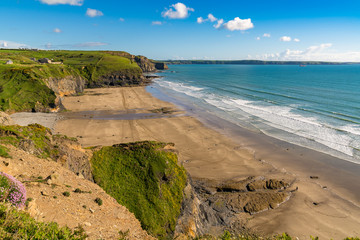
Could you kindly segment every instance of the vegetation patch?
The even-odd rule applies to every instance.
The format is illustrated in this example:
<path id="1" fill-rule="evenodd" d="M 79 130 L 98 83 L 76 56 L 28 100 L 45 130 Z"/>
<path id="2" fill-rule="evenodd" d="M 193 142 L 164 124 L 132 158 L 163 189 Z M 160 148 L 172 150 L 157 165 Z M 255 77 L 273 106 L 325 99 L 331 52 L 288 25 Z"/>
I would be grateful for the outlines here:
<path id="1" fill-rule="evenodd" d="M 55 240 L 60 239 L 79 240 L 86 239 L 87 235 L 86 235 L 84 230 L 80 227 L 74 230 L 74 231 L 66 227 L 60 228 L 57 223 L 49 222 L 51 223 L 37 222 L 26 213 L 18 210 L 5 204 L 0 203 L 0 239 L 39 239 L 37 240 L 53 239 Z"/>
<path id="2" fill-rule="evenodd" d="M 92 170 L 95 182 L 103 188 L 106 192 L 117 200 L 121 204 L 127 207 L 130 211 L 134 213 L 141 223 L 143 228 L 152 235 L 161 239 L 165 239 L 171 236 L 175 228 L 176 222 L 180 212 L 184 188 L 186 183 L 186 174 L 184 168 L 177 164 L 177 158 L 176 154 L 162 150 L 167 145 L 164 143 L 146 141 L 126 144 L 115 145 L 111 147 L 104 147 L 97 151 L 95 151 L 91 160 Z"/>
<path id="3" fill-rule="evenodd" d="M 0 157 L 8 158 L 12 158 L 11 157 L 8 152 L 9 152 L 8 148 L 7 148 L 4 146 L 0 145 Z"/>
<path id="4" fill-rule="evenodd" d="M 25 206 L 26 198 L 26 190 L 22 183 L 16 179 L 12 176 L 2 172 L 0 172 L 0 201 L 4 201 L 8 202 L 14 206 L 19 208 Z"/>
<path id="5" fill-rule="evenodd" d="M 15 125 L 7 126 L 0 126 L 0 142 L 4 144 L 9 144 L 27 151 L 32 153 L 39 157 L 44 158 L 50 157 L 57 154 L 58 150 L 51 145 L 51 137 L 52 139 L 51 130 L 38 124 L 30 124 L 32 125 L 24 126 Z"/>

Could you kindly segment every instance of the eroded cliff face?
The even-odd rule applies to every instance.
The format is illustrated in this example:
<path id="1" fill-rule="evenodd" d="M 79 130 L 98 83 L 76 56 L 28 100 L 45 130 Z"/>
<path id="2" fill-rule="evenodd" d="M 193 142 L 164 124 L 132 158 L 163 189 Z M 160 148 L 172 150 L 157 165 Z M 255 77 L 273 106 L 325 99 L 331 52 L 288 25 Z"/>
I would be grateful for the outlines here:
<path id="1" fill-rule="evenodd" d="M 49 88 L 54 92 L 56 96 L 55 105 L 50 111 L 55 112 L 63 108 L 62 102 L 62 98 L 65 96 L 69 96 L 78 94 L 83 92 L 85 87 L 86 80 L 83 78 L 79 76 L 70 76 L 72 75 L 62 78 L 50 77 L 44 81 L 48 88 Z M 35 106 L 35 111 L 38 112 L 46 112 L 50 110 L 48 109 L 43 109 L 40 107 Z"/>
<path id="2" fill-rule="evenodd" d="M 135 61 L 139 66 L 142 70 L 144 72 L 155 72 L 157 70 L 154 63 L 152 62 L 147 58 L 143 56 L 135 56 L 134 59 Z"/>
<path id="3" fill-rule="evenodd" d="M 82 93 L 84 89 L 86 81 L 85 79 L 79 76 L 66 76 L 68 77 L 61 78 L 57 78 L 51 77 L 45 80 L 46 85 L 52 90 L 54 91 L 56 95 L 61 97 L 66 96 L 74 95 L 80 93 Z"/>

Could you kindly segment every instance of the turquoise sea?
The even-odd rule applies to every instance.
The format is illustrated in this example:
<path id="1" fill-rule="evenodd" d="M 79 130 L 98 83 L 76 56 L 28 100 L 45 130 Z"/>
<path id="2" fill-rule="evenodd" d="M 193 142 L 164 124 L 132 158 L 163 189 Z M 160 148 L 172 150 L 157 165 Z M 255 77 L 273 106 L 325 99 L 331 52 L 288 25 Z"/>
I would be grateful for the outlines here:
<path id="1" fill-rule="evenodd" d="M 164 94 L 192 108 L 220 118 L 252 131 L 259 131 L 272 137 L 332 155 L 342 159 L 360 164 L 360 65 L 325 65 L 317 66 L 309 65 L 305 67 L 284 65 L 170 65 L 170 69 L 158 74 L 163 77 L 156 80 L 152 87 Z"/>

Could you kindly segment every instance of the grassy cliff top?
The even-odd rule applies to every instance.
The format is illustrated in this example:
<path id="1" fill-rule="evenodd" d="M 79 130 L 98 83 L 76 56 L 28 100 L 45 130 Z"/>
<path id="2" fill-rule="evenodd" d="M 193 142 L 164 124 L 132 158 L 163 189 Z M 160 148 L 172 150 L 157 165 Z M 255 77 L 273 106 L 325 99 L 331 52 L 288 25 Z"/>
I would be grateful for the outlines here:
<path id="1" fill-rule="evenodd" d="M 141 83 L 142 75 L 142 71 L 138 64 L 133 60 L 133 56 L 125 52 L 112 52 L 90 51 L 48 51 L 40 50 L 36 51 L 28 50 L 8 50 L 0 49 L 0 110 L 5 111 L 39 111 L 46 111 L 46 109 L 54 108 L 56 104 L 56 96 L 53 90 L 49 88 L 49 79 L 61 79 L 67 77 L 80 78 L 84 79 L 87 87 L 100 87 L 104 85 L 125 85 Z M 42 64 L 37 61 L 45 57 L 53 62 Z M 5 64 L 11 60 L 12 64 Z"/>

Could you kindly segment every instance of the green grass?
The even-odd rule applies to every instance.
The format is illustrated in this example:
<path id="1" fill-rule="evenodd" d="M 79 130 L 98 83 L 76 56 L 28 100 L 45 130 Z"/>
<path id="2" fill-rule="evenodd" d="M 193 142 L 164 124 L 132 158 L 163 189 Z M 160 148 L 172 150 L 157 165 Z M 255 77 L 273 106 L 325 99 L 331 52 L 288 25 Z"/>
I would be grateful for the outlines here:
<path id="1" fill-rule="evenodd" d="M 15 125 L 7 126 L 0 126 L 0 143 L 13 145 L 13 146 L 22 148 L 29 152 L 33 152 L 33 154 L 41 158 L 47 158 L 49 157 L 54 159 L 58 157 L 58 150 L 56 146 L 52 142 L 57 138 L 66 137 L 59 135 L 52 135 L 50 129 L 49 129 L 38 124 L 30 124 L 32 125 L 24 126 Z"/>
<path id="2" fill-rule="evenodd" d="M 51 239 L 60 239 L 79 240 L 86 239 L 86 235 L 82 229 L 83 228 L 78 228 L 74 230 L 74 231 L 66 227 L 60 228 L 57 223 L 50 222 L 50 223 L 39 222 L 30 217 L 27 213 L 23 212 L 2 203 L 0 203 L 0 239 L 6 240 L 17 239 L 36 239 L 40 240 Z"/>
<path id="3" fill-rule="evenodd" d="M 0 145 L 0 156 L 6 158 L 11 158 L 11 157 L 8 152 L 9 151 L 8 148 L 7 148 L 4 146 Z"/>
<path id="4" fill-rule="evenodd" d="M 111 147 L 104 147 L 100 150 L 95 152 L 91 160 L 92 170 L 95 182 L 103 188 L 106 192 L 117 200 L 121 204 L 127 207 L 130 211 L 134 213 L 141 223 L 143 228 L 152 235 L 161 239 L 166 239 L 170 237 L 174 231 L 177 219 L 180 213 L 183 192 L 186 182 L 186 174 L 184 168 L 177 164 L 177 157 L 175 153 L 159 150 L 165 146 L 165 143 L 151 142 L 135 142 L 137 143 L 124 144 Z"/>
<path id="5" fill-rule="evenodd" d="M 139 66 L 128 58 L 129 55 L 123 54 L 116 55 L 107 52 L 95 51 L 41 51 L 19 50 L 0 50 L 0 110 L 5 111 L 47 111 L 55 106 L 55 93 L 45 85 L 50 77 L 60 79 L 68 76 L 81 77 L 85 79 L 87 87 L 100 87 L 104 85 L 104 81 L 108 79 L 109 76 L 116 75 L 122 78 L 116 81 L 114 85 L 123 85 L 122 79 L 141 79 L 142 72 Z M 34 58 L 38 59 L 45 58 L 53 59 L 54 62 L 64 62 L 60 65 L 40 64 L 29 58 Z M 4 64 L 7 60 L 11 60 L 15 63 L 11 65 Z"/>

